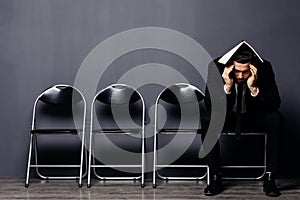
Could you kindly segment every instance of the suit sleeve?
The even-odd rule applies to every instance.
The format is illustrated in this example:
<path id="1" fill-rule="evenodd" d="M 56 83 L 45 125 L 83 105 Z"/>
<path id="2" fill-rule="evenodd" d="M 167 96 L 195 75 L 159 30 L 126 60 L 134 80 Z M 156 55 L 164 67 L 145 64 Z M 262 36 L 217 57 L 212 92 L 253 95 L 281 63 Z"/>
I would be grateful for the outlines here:
<path id="1" fill-rule="evenodd" d="M 252 97 L 249 92 L 248 97 L 248 102 L 247 106 L 248 106 L 247 110 L 252 109 L 257 110 L 255 109 L 260 109 L 270 111 L 278 110 L 280 106 L 281 101 L 279 93 L 271 63 L 267 61 L 264 61 L 263 65 L 258 69 L 257 76 L 258 74 L 257 86 L 259 89 L 259 93 L 256 97 Z"/>

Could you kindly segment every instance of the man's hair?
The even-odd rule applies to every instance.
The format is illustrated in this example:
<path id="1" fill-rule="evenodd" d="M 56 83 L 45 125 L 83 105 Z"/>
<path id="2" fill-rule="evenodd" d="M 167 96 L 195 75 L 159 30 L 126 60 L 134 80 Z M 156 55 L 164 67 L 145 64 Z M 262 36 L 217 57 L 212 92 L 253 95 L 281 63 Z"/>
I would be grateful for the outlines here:
<path id="1" fill-rule="evenodd" d="M 245 64 L 246 63 L 250 63 L 248 62 L 252 63 L 254 60 L 254 56 L 252 52 L 250 51 L 240 51 L 242 52 L 237 52 L 233 55 L 232 60 L 233 61 L 235 61 L 239 63 Z"/>

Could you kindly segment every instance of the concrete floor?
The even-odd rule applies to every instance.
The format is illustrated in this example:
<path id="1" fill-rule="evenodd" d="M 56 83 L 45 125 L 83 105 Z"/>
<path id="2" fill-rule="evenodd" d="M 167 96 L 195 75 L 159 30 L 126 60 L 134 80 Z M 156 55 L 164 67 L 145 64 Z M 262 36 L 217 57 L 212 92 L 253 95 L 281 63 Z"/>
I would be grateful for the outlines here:
<path id="1" fill-rule="evenodd" d="M 146 180 L 146 187 L 142 189 L 139 181 L 107 181 L 105 182 L 93 179 L 91 188 L 86 188 L 86 180 L 84 180 L 84 184 L 82 188 L 78 188 L 77 182 L 70 180 L 51 180 L 47 181 L 36 179 L 31 179 L 29 188 L 24 188 L 24 179 L 13 178 L 2 178 L 0 181 L 0 199 L 256 199 L 270 199 L 270 197 L 265 197 L 262 191 L 262 181 L 232 181 L 228 180 L 224 181 L 225 189 L 221 194 L 213 197 L 207 197 L 202 193 L 207 183 L 204 181 L 172 181 L 166 182 L 158 179 L 157 188 L 153 190 L 151 180 Z M 286 199 L 295 200 L 300 199 L 300 187 L 299 178 L 282 178 L 277 180 L 277 183 L 281 191 L 282 195 L 275 199 Z"/>

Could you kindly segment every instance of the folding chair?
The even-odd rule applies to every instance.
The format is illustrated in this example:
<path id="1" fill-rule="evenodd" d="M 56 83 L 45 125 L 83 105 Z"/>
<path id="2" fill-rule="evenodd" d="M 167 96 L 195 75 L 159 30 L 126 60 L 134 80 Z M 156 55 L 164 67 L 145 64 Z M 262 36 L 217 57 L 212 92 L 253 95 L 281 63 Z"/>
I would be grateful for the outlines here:
<path id="1" fill-rule="evenodd" d="M 223 174 L 223 179 L 240 180 L 258 180 L 264 177 L 266 170 L 266 151 L 267 133 L 263 131 L 254 131 L 252 132 L 242 132 L 239 141 L 236 140 L 236 134 L 233 132 L 223 132 L 220 137 L 221 159 L 221 166 Z"/>
<path id="2" fill-rule="evenodd" d="M 155 105 L 155 124 L 154 128 L 153 167 L 153 188 L 156 188 L 156 175 L 160 178 L 166 180 L 176 179 L 177 180 L 198 180 L 202 179 L 207 175 L 208 165 L 200 164 L 192 164 L 191 162 L 183 164 L 176 164 L 177 160 L 173 161 L 172 159 L 167 160 L 173 156 L 174 152 L 178 151 L 178 157 L 182 158 L 184 153 L 191 147 L 197 137 L 201 139 L 200 135 L 202 132 L 201 127 L 200 112 L 201 108 L 200 103 L 204 98 L 204 94 L 197 87 L 184 83 L 177 83 L 163 90 L 158 96 Z M 158 171 L 162 169 L 172 168 L 171 169 L 177 168 L 178 169 L 186 168 L 193 169 L 206 168 L 203 174 L 196 177 L 186 176 L 163 175 Z M 167 117 L 164 121 L 161 116 L 160 109 L 161 105 L 166 113 Z M 198 159 L 197 155 L 199 151 L 195 151 L 191 153 L 192 160 Z M 164 136 L 168 137 L 173 139 L 166 139 L 165 145 L 159 145 L 159 141 L 163 141 Z M 181 150 L 177 150 L 181 146 L 187 146 Z M 200 140 L 196 144 L 200 149 Z M 165 158 L 159 158 L 165 153 Z M 165 149 L 161 152 L 159 151 Z"/>
<path id="3" fill-rule="evenodd" d="M 93 99 L 91 106 L 89 150 L 88 175 L 88 182 L 87 186 L 91 188 L 91 170 L 93 169 L 94 175 L 101 180 L 134 180 L 141 179 L 141 187 L 144 187 L 145 155 L 144 121 L 145 119 L 145 108 L 144 101 L 141 95 L 136 89 L 124 84 L 113 84 L 98 92 Z M 105 170 L 114 170 L 114 175 L 105 175 Z M 98 172 L 96 168 L 100 168 Z M 97 140 L 98 136 L 101 138 Z"/>
<path id="4" fill-rule="evenodd" d="M 78 184 L 80 188 L 82 185 L 84 148 L 85 128 L 86 106 L 86 102 L 81 92 L 72 86 L 64 84 L 57 84 L 43 91 L 36 99 L 34 103 L 33 109 L 31 130 L 26 177 L 25 187 L 29 187 L 30 170 L 32 167 L 36 167 L 36 172 L 39 177 L 43 179 L 79 179 Z M 69 137 L 71 140 L 71 135 L 76 136 L 76 140 L 80 139 L 80 154 L 78 154 L 80 160 L 78 164 L 66 164 L 68 158 L 64 164 L 55 164 L 59 158 L 57 155 L 51 164 L 40 164 L 39 160 L 45 158 L 38 153 L 38 137 L 40 142 L 42 138 L 47 135 L 52 138 L 52 145 L 58 144 L 67 144 Z M 80 172 L 76 175 L 60 175 L 58 176 L 46 175 L 40 172 L 40 168 L 62 168 L 65 170 L 68 168 L 78 168 Z M 45 145 L 48 150 L 53 153 L 55 149 L 53 146 L 48 149 L 50 143 Z M 32 165 L 32 151 L 34 151 L 35 162 Z M 63 139 L 59 139 L 57 138 L 64 135 Z M 81 138 L 77 137 L 81 135 Z M 64 152 L 60 152 L 61 155 Z M 63 172 L 67 174 L 67 171 Z"/>

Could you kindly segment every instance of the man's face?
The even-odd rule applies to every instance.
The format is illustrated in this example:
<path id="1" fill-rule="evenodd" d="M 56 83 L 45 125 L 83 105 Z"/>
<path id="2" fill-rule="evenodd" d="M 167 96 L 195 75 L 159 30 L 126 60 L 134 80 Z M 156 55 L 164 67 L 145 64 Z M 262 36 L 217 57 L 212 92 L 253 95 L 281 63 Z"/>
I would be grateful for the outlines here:
<path id="1" fill-rule="evenodd" d="M 234 70 L 233 70 L 235 82 L 238 84 L 241 84 L 245 82 L 251 74 L 250 68 L 250 64 L 252 63 L 244 63 L 246 64 L 239 63 L 235 61 L 233 62 L 234 66 Z"/>

